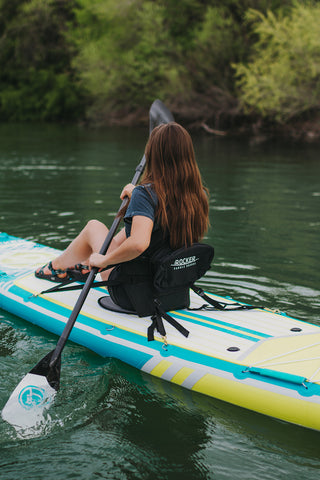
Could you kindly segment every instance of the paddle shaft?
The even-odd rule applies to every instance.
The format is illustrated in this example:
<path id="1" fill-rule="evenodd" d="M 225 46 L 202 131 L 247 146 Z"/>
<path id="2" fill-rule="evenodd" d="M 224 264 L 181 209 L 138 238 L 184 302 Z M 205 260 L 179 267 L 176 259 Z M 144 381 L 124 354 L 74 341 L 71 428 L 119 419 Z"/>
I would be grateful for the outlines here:
<path id="1" fill-rule="evenodd" d="M 78 316 L 89 292 L 96 275 L 99 269 L 95 266 L 90 272 L 71 314 L 69 319 L 58 341 L 55 349 L 52 354 L 49 366 L 51 369 L 56 364 L 67 341 Z M 108 234 L 101 248 L 99 254 L 105 255 L 117 230 L 121 221 L 121 217 L 117 215 L 113 222 Z M 137 167 L 133 178 L 131 184 L 136 185 L 144 169 L 146 160 L 144 155 L 142 159 Z M 122 202 L 118 214 L 129 202 L 129 198 L 127 196 Z"/>

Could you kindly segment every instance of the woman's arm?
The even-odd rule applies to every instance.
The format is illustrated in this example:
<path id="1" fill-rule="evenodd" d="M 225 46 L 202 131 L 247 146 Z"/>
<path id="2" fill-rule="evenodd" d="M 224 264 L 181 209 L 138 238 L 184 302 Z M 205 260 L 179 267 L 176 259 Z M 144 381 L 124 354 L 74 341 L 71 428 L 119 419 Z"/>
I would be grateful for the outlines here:
<path id="1" fill-rule="evenodd" d="M 120 246 L 109 253 L 108 251 L 105 256 L 94 252 L 90 257 L 89 262 L 91 267 L 105 268 L 109 265 L 113 265 L 134 259 L 143 253 L 147 249 L 150 243 L 154 221 L 147 217 L 138 215 L 132 218 L 132 224 L 130 236 L 123 241 Z"/>

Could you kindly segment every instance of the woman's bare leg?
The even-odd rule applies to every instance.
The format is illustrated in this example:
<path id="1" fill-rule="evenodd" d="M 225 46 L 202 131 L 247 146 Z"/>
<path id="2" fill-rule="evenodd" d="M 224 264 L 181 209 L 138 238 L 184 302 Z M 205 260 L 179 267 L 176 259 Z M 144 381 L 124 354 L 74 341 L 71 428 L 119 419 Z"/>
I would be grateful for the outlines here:
<path id="1" fill-rule="evenodd" d="M 65 269 L 74 266 L 75 264 L 84 262 L 88 259 L 92 252 L 98 252 L 100 249 L 109 231 L 107 227 L 102 223 L 96 220 L 90 220 L 80 233 L 58 257 L 52 261 L 53 269 Z"/>
<path id="2" fill-rule="evenodd" d="M 95 220 L 90 220 L 80 233 L 61 254 L 52 261 L 52 266 L 55 270 L 59 269 L 64 270 L 73 266 L 79 263 L 86 263 L 92 252 L 99 252 L 106 237 L 109 231 L 109 230 L 102 222 Z M 124 230 L 121 230 L 113 239 L 108 250 L 111 251 L 118 247 L 126 238 Z M 46 275 L 49 271 L 46 267 L 44 271 Z"/>

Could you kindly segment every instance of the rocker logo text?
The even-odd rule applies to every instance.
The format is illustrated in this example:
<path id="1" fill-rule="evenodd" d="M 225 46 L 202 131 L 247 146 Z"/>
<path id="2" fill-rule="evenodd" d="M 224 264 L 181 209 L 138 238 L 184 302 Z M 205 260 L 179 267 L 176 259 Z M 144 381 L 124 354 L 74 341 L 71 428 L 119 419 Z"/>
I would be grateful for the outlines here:
<path id="1" fill-rule="evenodd" d="M 176 270 L 177 269 L 181 269 L 190 267 L 196 264 L 196 263 L 198 259 L 196 256 L 190 256 L 192 257 L 187 257 L 179 259 L 176 259 L 173 264 L 170 265 Z"/>

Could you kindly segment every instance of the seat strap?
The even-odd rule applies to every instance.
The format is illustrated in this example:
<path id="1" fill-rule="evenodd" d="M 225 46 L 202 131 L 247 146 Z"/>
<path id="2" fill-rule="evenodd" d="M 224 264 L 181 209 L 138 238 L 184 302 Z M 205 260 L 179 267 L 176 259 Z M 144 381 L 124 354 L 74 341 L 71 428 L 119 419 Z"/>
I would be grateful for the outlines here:
<path id="1" fill-rule="evenodd" d="M 248 305 L 242 304 L 237 302 L 231 303 L 218 302 L 207 295 L 205 293 L 201 288 L 194 285 L 190 286 L 194 292 L 198 295 L 205 301 L 212 305 L 213 309 L 224 311 L 250 310 L 255 309 L 264 309 L 264 307 Z M 188 308 L 188 310 L 210 310 L 211 308 L 207 305 L 203 305 L 198 308 Z"/>
<path id="2" fill-rule="evenodd" d="M 85 283 L 81 284 L 77 284 L 69 286 L 68 285 L 75 282 L 77 280 L 71 279 L 71 280 L 63 284 L 58 284 L 50 288 L 33 295 L 35 297 L 43 294 L 57 292 L 79 290 L 83 289 Z M 95 288 L 103 286 L 109 286 L 116 285 L 120 282 L 107 280 L 108 281 L 104 281 L 94 282 L 93 283 L 90 288 Z"/>
<path id="3" fill-rule="evenodd" d="M 161 304 L 159 300 L 155 298 L 154 302 L 155 302 L 156 313 L 151 317 L 152 322 L 147 331 L 148 335 L 148 341 L 154 341 L 154 331 L 157 330 L 161 336 L 166 337 L 166 333 L 165 328 L 163 323 L 163 319 L 165 320 L 175 328 L 183 335 L 188 338 L 189 331 L 178 322 L 161 308 Z"/>

